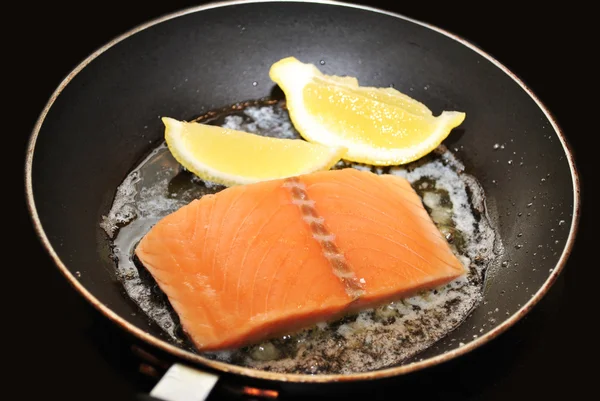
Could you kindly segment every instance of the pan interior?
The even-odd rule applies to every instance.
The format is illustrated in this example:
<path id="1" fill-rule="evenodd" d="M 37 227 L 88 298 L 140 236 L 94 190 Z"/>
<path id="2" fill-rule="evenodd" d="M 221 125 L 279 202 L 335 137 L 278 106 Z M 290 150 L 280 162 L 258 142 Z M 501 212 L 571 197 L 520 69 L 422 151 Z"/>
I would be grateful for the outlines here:
<path id="1" fill-rule="evenodd" d="M 400 301 L 365 310 L 331 322 L 323 322 L 313 327 L 238 349 L 201 354 L 213 359 L 248 367 L 282 373 L 331 374 L 346 374 L 374 370 L 409 362 L 425 349 L 456 328 L 481 301 L 485 270 L 502 250 L 501 243 L 485 214 L 483 190 L 474 177 L 464 173 L 464 167 L 446 147 L 440 146 L 434 153 L 408 165 L 382 168 L 353 163 L 339 162 L 334 169 L 351 168 L 370 171 L 376 174 L 390 174 L 407 178 L 421 197 L 433 220 L 448 240 L 454 252 L 469 269 L 469 274 L 449 284 Z M 154 280 L 134 255 L 135 246 L 157 221 L 193 200 L 202 196 L 219 192 L 225 187 L 201 180 L 183 169 L 170 153 L 165 144 L 161 144 L 128 175 L 120 186 L 110 211 L 100 224 L 110 238 L 118 275 L 129 297 L 140 306 L 141 310 L 169 335 L 174 344 L 193 350 L 170 304 Z M 247 102 L 226 108 L 220 112 L 211 112 L 195 120 L 204 123 L 278 138 L 301 138 L 292 125 L 284 102 Z M 464 346 L 466 339 L 461 339 L 454 346 Z"/>
<path id="2" fill-rule="evenodd" d="M 488 269 L 483 301 L 462 325 L 418 357 L 428 360 L 456 349 L 457 338 L 473 342 L 491 336 L 539 293 L 544 291 L 562 266 L 576 220 L 573 214 L 577 189 L 570 158 L 554 122 L 517 80 L 481 53 L 440 32 L 402 18 L 359 8 L 328 4 L 275 2 L 228 5 L 187 13 L 150 26 L 106 48 L 71 75 L 44 112 L 32 139 L 33 154 L 28 168 L 29 196 L 37 226 L 47 247 L 69 280 L 94 304 L 129 330 L 161 347 L 176 353 L 167 343 L 169 337 L 126 296 L 116 275 L 105 232 L 98 224 L 109 211 L 118 186 L 130 171 L 162 141 L 161 115 L 184 119 L 245 99 L 268 97 L 274 88 L 267 75 L 270 64 L 289 55 L 320 66 L 325 73 L 354 76 L 364 85 L 393 86 L 430 106 L 435 114 L 450 108 L 467 112 L 465 123 L 444 142 L 464 164 L 466 172 L 476 177 L 484 189 L 489 220 L 498 228 L 505 250 Z M 179 354 L 207 364 L 207 360 L 187 353 Z"/>

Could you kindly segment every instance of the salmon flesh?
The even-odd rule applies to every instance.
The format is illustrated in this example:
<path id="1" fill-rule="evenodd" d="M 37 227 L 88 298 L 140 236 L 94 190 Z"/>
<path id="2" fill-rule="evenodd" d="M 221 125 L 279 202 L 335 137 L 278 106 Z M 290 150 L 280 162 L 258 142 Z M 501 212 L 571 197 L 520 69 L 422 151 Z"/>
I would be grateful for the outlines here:
<path id="1" fill-rule="evenodd" d="M 457 258 L 423 206 L 420 198 L 404 178 L 391 175 L 379 175 L 350 168 L 314 173 L 296 177 L 228 188 L 214 195 L 203 196 L 160 220 L 142 239 L 134 252 L 154 278 L 178 315 L 183 328 L 198 350 L 207 351 L 237 348 L 291 332 L 359 310 L 398 300 L 447 283 L 466 273 L 466 269 Z"/>

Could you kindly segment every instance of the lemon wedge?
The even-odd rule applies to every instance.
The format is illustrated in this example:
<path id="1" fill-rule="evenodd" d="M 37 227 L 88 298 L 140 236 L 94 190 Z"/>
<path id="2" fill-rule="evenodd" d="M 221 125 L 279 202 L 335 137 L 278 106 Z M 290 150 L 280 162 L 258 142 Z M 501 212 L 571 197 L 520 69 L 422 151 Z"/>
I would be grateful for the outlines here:
<path id="1" fill-rule="evenodd" d="M 465 113 L 453 111 L 445 111 L 436 117 L 425 105 L 393 88 L 360 87 L 357 78 L 326 75 L 320 72 L 314 65 L 303 63 L 293 57 L 287 57 L 273 64 L 269 73 L 271 78 L 285 93 L 287 105 L 293 125 L 307 141 L 333 147 L 344 147 L 348 149 L 343 158 L 347 160 L 375 165 L 391 165 L 404 164 L 418 159 L 435 149 L 449 134 L 451 130 L 461 124 L 465 117 Z"/>
<path id="2" fill-rule="evenodd" d="M 297 139 L 284 139 L 265 137 L 240 131 L 197 123 L 179 121 L 165 116 L 162 120 L 165 126 L 165 137 L 168 148 L 178 162 L 201 179 L 229 186 L 245 184 L 299 175 L 328 169 L 338 162 L 347 149 L 338 146 L 330 147 Z"/>

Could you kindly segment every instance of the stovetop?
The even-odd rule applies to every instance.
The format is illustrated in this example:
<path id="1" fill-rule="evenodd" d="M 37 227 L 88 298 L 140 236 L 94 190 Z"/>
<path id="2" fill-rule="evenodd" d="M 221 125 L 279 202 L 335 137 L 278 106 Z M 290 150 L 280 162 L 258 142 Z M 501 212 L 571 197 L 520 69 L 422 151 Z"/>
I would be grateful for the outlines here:
<path id="1" fill-rule="evenodd" d="M 563 273 L 547 295 L 524 319 L 506 333 L 483 347 L 463 357 L 423 372 L 355 387 L 350 392 L 326 393 L 325 398 L 369 399 L 476 400 L 575 399 L 588 393 L 595 383 L 589 379 L 591 371 L 583 367 L 585 362 L 594 359 L 593 333 L 589 326 L 595 323 L 588 311 L 594 281 L 590 276 L 597 273 L 597 262 L 585 263 L 585 253 L 594 248 L 589 246 L 591 225 L 584 212 L 575 249 Z M 57 398 L 71 400 L 100 400 L 135 399 L 136 394 L 147 393 L 156 382 L 146 367 L 140 368 L 141 358 L 131 350 L 136 341 L 104 318 L 75 292 L 54 267 L 36 239 L 22 202 L 19 217 L 20 240 L 28 246 L 25 264 L 15 271 L 19 283 L 27 282 L 27 297 L 17 294 L 10 306 L 23 305 L 16 311 L 24 322 L 19 322 L 16 341 L 6 345 L 19 356 L 14 378 L 28 379 L 32 385 L 19 388 L 28 399 Z M 579 64 L 573 65 L 574 60 L 581 60 L 579 50 L 572 44 L 581 39 L 576 27 L 565 29 L 570 19 L 580 16 L 577 11 L 564 8 L 529 12 L 502 5 L 487 11 L 464 11 L 466 6 L 448 2 L 442 5 L 408 4 L 394 7 L 394 11 L 437 25 L 472 41 L 504 63 L 526 82 L 555 115 L 575 150 L 578 164 L 582 173 L 590 150 L 584 149 L 582 136 L 593 134 L 579 129 L 574 86 L 584 84 Z M 60 81 L 76 64 L 94 50 L 117 35 L 138 24 L 172 11 L 201 3 L 197 1 L 177 1 L 126 8 L 123 2 L 103 2 L 92 5 L 65 5 L 49 4 L 37 7 L 22 18 L 35 34 L 22 42 L 22 55 L 16 58 L 24 66 L 38 65 L 34 73 L 23 74 L 28 90 L 28 101 L 20 106 L 25 129 L 19 133 L 22 146 L 49 96 Z M 281 395 L 280 399 L 306 399 L 306 395 L 294 391 Z M 234 399 L 222 389 L 209 399 Z M 17 154 L 16 165 L 23 165 L 22 152 Z M 591 188 L 584 198 L 593 195 Z"/>

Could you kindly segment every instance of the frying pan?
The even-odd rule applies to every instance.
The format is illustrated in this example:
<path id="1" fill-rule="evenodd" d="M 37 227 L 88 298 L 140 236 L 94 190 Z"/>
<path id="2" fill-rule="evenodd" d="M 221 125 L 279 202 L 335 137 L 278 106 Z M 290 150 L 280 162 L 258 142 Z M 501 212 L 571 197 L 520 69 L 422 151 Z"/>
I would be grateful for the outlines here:
<path id="1" fill-rule="evenodd" d="M 43 111 L 32 133 L 26 160 L 26 192 L 33 223 L 42 242 L 65 277 L 93 305 L 114 322 L 150 346 L 172 358 L 235 379 L 262 386 L 282 388 L 282 383 L 302 383 L 306 388 L 333 382 L 362 381 L 410 373 L 455 358 L 484 344 L 511 326 L 535 305 L 559 275 L 571 250 L 579 217 L 579 184 L 573 160 L 565 139 L 552 116 L 529 89 L 496 60 L 465 41 L 439 29 L 393 14 L 365 7 L 323 2 L 261 2 L 224 2 L 187 10 L 145 24 L 107 44 L 79 65 L 59 86 Z M 164 334 L 144 317 L 124 294 L 114 274 L 107 241 L 98 224 L 112 202 L 114 192 L 129 170 L 162 140 L 163 130 L 158 116 L 169 115 L 187 119 L 222 106 L 270 95 L 273 87 L 267 75 L 270 64 L 288 54 L 316 64 L 326 61 L 320 68 L 326 73 L 355 76 L 365 85 L 413 88 L 411 95 L 429 105 L 436 114 L 444 109 L 466 110 L 468 118 L 445 142 L 466 165 L 466 170 L 480 181 L 486 191 L 488 214 L 497 227 L 506 251 L 489 267 L 484 300 L 463 325 L 411 363 L 374 372 L 351 375 L 284 375 L 247 369 L 212 361 L 172 345 Z M 504 153 L 493 149 L 496 143 L 507 144 Z M 466 344 L 457 349 L 456 338 Z M 495 313 L 495 324 L 488 318 Z"/>

